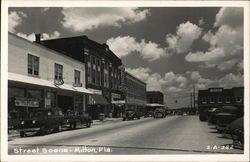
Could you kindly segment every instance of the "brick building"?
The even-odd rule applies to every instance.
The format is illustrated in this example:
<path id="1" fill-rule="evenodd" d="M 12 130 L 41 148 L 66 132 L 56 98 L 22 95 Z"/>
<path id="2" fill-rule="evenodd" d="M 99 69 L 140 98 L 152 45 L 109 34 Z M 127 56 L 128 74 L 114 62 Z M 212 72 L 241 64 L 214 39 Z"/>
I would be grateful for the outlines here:
<path id="1" fill-rule="evenodd" d="M 34 43 L 10 33 L 8 35 L 8 113 L 10 118 L 18 118 L 27 115 L 31 109 L 60 107 L 65 113 L 69 108 L 81 114 L 86 111 L 86 96 L 92 92 L 85 88 L 85 67 L 83 63 L 60 53 L 47 48 L 36 43 Z"/>
<path id="2" fill-rule="evenodd" d="M 221 87 L 217 87 L 219 88 L 210 88 L 206 90 L 199 90 L 198 93 L 198 108 L 199 110 L 213 107 L 219 108 L 226 105 L 230 105 L 242 108 L 244 107 L 244 87 L 234 87 L 230 89 L 225 89 Z"/>
<path id="3" fill-rule="evenodd" d="M 107 116 L 111 117 L 116 117 L 120 115 L 119 108 L 113 101 L 124 100 L 124 94 L 121 88 L 121 79 L 122 61 L 109 49 L 108 45 L 98 43 L 90 39 L 86 36 L 80 36 L 47 40 L 41 41 L 38 34 L 36 42 L 48 48 L 52 49 L 81 62 L 82 62 L 85 67 L 86 71 L 85 75 L 86 81 L 86 87 L 95 94 L 88 96 L 87 101 L 88 106 L 87 111 L 92 114 L 93 119 L 98 118 L 99 113 L 103 113 Z"/>
<path id="4" fill-rule="evenodd" d="M 164 104 L 164 96 L 162 92 L 158 91 L 147 91 L 146 94 L 147 100 L 147 104 L 157 103 L 160 104 Z"/>
<path id="5" fill-rule="evenodd" d="M 146 83 L 137 78 L 131 74 L 127 72 L 125 72 L 125 77 L 126 101 L 126 108 L 139 109 L 143 112 L 146 105 Z"/>

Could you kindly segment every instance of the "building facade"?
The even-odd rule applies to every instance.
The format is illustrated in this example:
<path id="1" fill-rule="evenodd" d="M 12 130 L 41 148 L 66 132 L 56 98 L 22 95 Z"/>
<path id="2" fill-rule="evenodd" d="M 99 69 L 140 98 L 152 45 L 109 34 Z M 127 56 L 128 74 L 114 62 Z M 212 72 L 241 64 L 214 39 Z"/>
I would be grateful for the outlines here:
<path id="1" fill-rule="evenodd" d="M 63 53 L 63 54 L 81 62 L 84 63 L 86 71 L 85 75 L 86 79 L 86 87 L 94 93 L 94 95 L 90 95 L 87 100 L 88 107 L 87 108 L 88 112 L 91 113 L 93 118 L 97 118 L 100 113 L 110 117 L 119 117 L 120 115 L 119 108 L 114 101 L 120 100 L 124 100 L 124 94 L 121 88 L 121 75 L 122 61 L 109 49 L 108 45 L 104 44 L 100 44 L 90 39 L 86 36 L 78 36 L 76 37 L 64 38 L 49 40 L 40 41 L 39 37 L 35 40 L 42 45 L 59 52 Z"/>
<path id="2" fill-rule="evenodd" d="M 85 67 L 83 63 L 74 59 L 40 45 L 41 44 L 34 43 L 10 33 L 9 32 L 8 39 L 8 112 L 10 117 L 13 115 L 18 118 L 27 115 L 32 109 L 43 108 L 50 108 L 57 107 L 62 108 L 64 113 L 69 109 L 73 110 L 80 114 L 86 112 L 86 96 L 92 92 L 85 88 Z"/>
<path id="3" fill-rule="evenodd" d="M 131 74 L 127 72 L 125 72 L 125 83 L 126 99 L 126 108 L 131 109 L 129 108 L 135 109 L 139 109 L 143 112 L 145 108 L 146 104 L 146 83 L 137 78 Z"/>
<path id="4" fill-rule="evenodd" d="M 154 104 L 152 103 L 164 104 L 164 96 L 162 92 L 158 91 L 147 91 L 146 94 L 147 100 L 147 104 Z"/>
<path id="5" fill-rule="evenodd" d="M 203 109 L 210 108 L 214 107 L 219 108 L 223 106 L 230 105 L 242 108 L 244 107 L 244 87 L 234 87 L 230 89 L 225 89 L 221 87 L 217 87 L 219 88 L 210 88 L 206 90 L 199 90 L 198 93 L 198 108 L 199 110 Z"/>

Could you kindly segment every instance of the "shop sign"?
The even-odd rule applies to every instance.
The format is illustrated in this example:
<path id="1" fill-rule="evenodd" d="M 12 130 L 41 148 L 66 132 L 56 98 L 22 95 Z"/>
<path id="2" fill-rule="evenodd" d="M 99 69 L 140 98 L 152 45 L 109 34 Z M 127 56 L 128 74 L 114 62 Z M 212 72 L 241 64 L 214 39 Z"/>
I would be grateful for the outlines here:
<path id="1" fill-rule="evenodd" d="M 112 99 L 116 98 L 119 99 L 121 98 L 121 95 L 120 94 L 112 93 L 111 96 L 112 94 Z"/>
<path id="2" fill-rule="evenodd" d="M 215 88 L 211 89 L 210 88 L 210 92 L 222 92 L 223 89 L 219 88 L 221 89 Z"/>
<path id="3" fill-rule="evenodd" d="M 54 84 L 57 85 L 63 85 L 64 83 L 65 82 L 61 79 L 59 80 L 54 80 Z"/>
<path id="4" fill-rule="evenodd" d="M 39 100 L 34 98 L 27 98 L 23 97 L 19 97 L 15 99 L 15 106 L 30 107 L 39 107 Z"/>

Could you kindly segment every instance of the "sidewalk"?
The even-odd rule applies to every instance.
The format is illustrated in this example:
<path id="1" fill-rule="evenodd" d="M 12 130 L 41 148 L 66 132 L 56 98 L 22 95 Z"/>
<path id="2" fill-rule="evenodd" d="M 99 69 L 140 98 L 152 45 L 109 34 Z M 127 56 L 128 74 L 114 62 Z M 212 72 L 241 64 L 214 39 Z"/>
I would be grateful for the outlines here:
<path id="1" fill-rule="evenodd" d="M 106 118 L 102 121 L 98 120 L 93 120 L 93 125 L 98 125 L 111 123 L 115 122 L 122 121 L 122 118 Z M 11 139 L 19 136 L 19 131 L 15 130 L 10 130 L 8 134 L 8 139 L 11 140 Z"/>
<path id="2" fill-rule="evenodd" d="M 122 121 L 122 118 L 106 118 L 102 121 L 98 120 L 93 120 L 93 125 L 97 125 L 111 123 L 115 122 Z"/>

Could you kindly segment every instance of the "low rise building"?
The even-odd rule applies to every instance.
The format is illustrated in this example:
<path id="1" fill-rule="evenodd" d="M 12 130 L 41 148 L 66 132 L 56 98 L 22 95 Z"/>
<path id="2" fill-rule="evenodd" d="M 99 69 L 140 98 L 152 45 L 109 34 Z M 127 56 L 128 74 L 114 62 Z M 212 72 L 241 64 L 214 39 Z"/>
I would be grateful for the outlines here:
<path id="1" fill-rule="evenodd" d="M 216 87 L 218 88 L 210 88 L 206 90 L 199 90 L 198 93 L 198 108 L 201 109 L 211 108 L 213 107 L 220 108 L 220 107 L 228 105 L 235 106 L 243 108 L 244 106 L 244 87 L 234 87 L 230 89 L 225 89 L 221 87 Z"/>
<path id="2" fill-rule="evenodd" d="M 65 112 L 69 109 L 74 110 L 80 114 L 86 111 L 86 103 L 87 95 L 92 93 L 85 86 L 85 67 L 83 63 L 72 58 L 33 42 L 27 40 L 17 36 L 9 32 L 8 37 L 8 112 L 10 118 L 18 118 L 27 115 L 32 109 L 41 108 L 53 108 L 57 107 L 62 108 L 63 112 Z"/>
<path id="3" fill-rule="evenodd" d="M 145 112 L 144 111 L 146 104 L 146 83 L 137 78 L 128 72 L 125 72 L 125 80 L 126 104 L 126 108 L 139 109 L 140 109 L 141 112 Z"/>
<path id="4" fill-rule="evenodd" d="M 146 92 L 147 100 L 147 104 L 151 104 L 155 103 L 160 104 L 164 104 L 164 96 L 162 92 L 158 91 L 148 91 Z"/>

